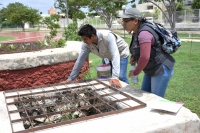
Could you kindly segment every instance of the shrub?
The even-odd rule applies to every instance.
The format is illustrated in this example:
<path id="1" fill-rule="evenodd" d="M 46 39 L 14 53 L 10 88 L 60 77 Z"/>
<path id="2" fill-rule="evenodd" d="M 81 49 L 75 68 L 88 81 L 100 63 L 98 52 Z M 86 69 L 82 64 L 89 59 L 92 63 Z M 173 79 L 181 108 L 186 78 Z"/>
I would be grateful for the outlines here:
<path id="1" fill-rule="evenodd" d="M 81 41 L 81 37 L 79 36 L 78 35 L 78 27 L 77 23 L 74 22 L 69 24 L 68 25 L 67 29 L 65 26 L 63 36 L 65 39 L 65 40 L 80 41 Z"/>
<path id="2" fill-rule="evenodd" d="M 54 40 L 56 41 L 52 42 L 53 47 L 57 48 L 58 47 L 64 47 L 66 42 L 66 40 L 61 38 L 58 40 Z"/>

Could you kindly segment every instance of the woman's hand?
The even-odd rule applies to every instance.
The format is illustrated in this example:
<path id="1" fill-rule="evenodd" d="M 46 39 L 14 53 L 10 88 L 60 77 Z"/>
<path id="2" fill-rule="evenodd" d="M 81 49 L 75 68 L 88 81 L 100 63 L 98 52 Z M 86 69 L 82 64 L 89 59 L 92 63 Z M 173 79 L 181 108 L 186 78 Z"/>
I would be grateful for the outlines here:
<path id="1" fill-rule="evenodd" d="M 129 73 L 128 77 L 130 78 L 130 77 L 134 76 L 134 70 L 130 70 Z"/>
<path id="2" fill-rule="evenodd" d="M 130 62 L 131 66 L 136 64 L 135 60 L 133 56 L 130 57 Z"/>

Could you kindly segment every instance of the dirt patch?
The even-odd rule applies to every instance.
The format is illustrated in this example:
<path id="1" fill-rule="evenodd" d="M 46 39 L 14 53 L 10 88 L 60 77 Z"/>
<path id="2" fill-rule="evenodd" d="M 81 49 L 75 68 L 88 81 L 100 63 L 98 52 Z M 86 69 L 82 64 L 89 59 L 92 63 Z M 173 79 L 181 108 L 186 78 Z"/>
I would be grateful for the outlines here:
<path id="1" fill-rule="evenodd" d="M 8 43 L 0 44 L 0 54 L 5 54 L 20 53 L 25 52 L 38 51 L 46 49 L 54 48 L 56 47 L 44 45 L 43 46 L 35 42 L 27 42 L 25 43 Z"/>
<path id="2" fill-rule="evenodd" d="M 43 32 L 13 32 L 11 33 L 0 33 L 0 36 L 12 36 L 16 38 L 13 40 L 6 41 L 0 42 L 0 54 L 4 54 L 17 53 L 24 52 L 37 51 L 50 48 L 52 48 L 55 46 L 41 46 L 41 44 L 37 44 L 36 41 L 38 40 L 43 41 L 45 36 L 50 34 Z M 57 40 L 61 38 L 62 36 L 62 34 L 57 34 L 57 36 L 53 38 L 53 40 Z"/>

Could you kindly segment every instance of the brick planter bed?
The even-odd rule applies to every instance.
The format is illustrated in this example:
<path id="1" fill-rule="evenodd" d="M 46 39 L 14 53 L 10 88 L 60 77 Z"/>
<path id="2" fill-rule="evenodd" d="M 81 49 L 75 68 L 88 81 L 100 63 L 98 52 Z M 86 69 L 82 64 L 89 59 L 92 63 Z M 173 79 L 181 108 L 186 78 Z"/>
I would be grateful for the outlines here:
<path id="1" fill-rule="evenodd" d="M 38 86 L 57 83 L 64 81 L 69 75 L 74 65 L 75 61 L 68 61 L 70 62 L 61 63 L 53 65 L 46 65 L 40 66 L 33 68 L 24 69 L 20 70 L 6 70 L 0 71 L 0 91 L 15 89 L 20 88 L 24 88 Z M 82 73 L 74 80 L 83 80 L 84 76 L 84 73 L 88 73 L 89 71 L 89 64 L 87 60 L 83 66 L 80 73 Z"/>
<path id="2" fill-rule="evenodd" d="M 81 45 L 81 42 L 73 41 L 69 41 L 64 48 L 59 48 L 42 50 L 38 51 L 20 53 L 8 54 L 1 54 L 0 63 L 1 64 L 0 69 L 0 91 L 7 90 L 24 88 L 52 84 L 61 82 L 67 79 L 70 73 L 79 54 Z M 83 80 L 84 76 L 84 73 L 89 73 L 89 63 L 88 59 L 87 59 L 82 68 L 79 75 L 75 80 L 75 81 L 79 80 Z"/>

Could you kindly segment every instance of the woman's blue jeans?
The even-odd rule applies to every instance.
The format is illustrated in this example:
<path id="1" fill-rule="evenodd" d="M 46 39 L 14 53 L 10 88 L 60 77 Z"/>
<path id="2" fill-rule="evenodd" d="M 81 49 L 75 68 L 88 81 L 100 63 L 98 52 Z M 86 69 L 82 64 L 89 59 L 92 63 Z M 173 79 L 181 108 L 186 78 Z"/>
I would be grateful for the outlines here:
<path id="1" fill-rule="evenodd" d="M 128 57 L 122 58 L 120 60 L 120 70 L 119 79 L 124 82 L 128 84 L 129 84 L 129 82 L 126 73 L 127 75 L 127 68 L 129 55 Z M 111 75 L 112 73 L 112 64 L 110 60 L 111 68 Z M 102 60 L 103 64 L 105 64 L 104 60 Z"/>
<path id="2" fill-rule="evenodd" d="M 174 67 L 173 69 L 169 69 L 167 66 L 163 65 L 164 73 L 160 75 L 154 76 L 147 76 L 145 73 L 144 76 L 142 86 L 142 88 L 141 89 L 148 92 L 152 93 L 164 98 L 164 95 L 166 91 L 166 89 L 168 85 L 168 83 L 172 76 L 174 71 Z"/>

